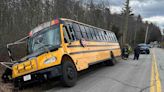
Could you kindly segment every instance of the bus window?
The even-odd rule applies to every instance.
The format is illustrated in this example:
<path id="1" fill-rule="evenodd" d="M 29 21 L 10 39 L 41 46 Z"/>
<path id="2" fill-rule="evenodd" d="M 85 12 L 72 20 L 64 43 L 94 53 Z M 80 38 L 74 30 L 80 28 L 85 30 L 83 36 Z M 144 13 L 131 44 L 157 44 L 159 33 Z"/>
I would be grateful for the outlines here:
<path id="1" fill-rule="evenodd" d="M 106 43 L 108 41 L 107 36 L 107 35 L 106 31 L 102 31 L 104 32 L 104 36 Z"/>
<path id="2" fill-rule="evenodd" d="M 69 39 L 72 41 L 73 41 L 73 38 L 72 38 L 70 30 L 68 25 L 66 25 L 65 28 L 68 34 Z"/>
<path id="3" fill-rule="evenodd" d="M 109 42 L 110 40 L 108 36 L 108 32 L 106 31 L 105 30 L 106 35 L 105 33 L 107 41 Z"/>
<path id="4" fill-rule="evenodd" d="M 99 37 L 99 40 L 102 41 L 103 39 L 102 38 L 101 31 L 97 29 L 97 37 Z"/>
<path id="5" fill-rule="evenodd" d="M 101 40 L 99 36 L 99 34 L 97 29 L 94 29 L 95 37 L 96 35 L 96 40 L 100 41 Z"/>
<path id="6" fill-rule="evenodd" d="M 87 26 L 84 26 L 85 31 L 87 38 L 88 40 L 89 38 L 88 30 Z"/>
<path id="7" fill-rule="evenodd" d="M 76 37 L 79 41 L 82 37 L 82 34 L 79 28 L 79 25 L 75 23 L 73 23 L 73 28 L 75 32 Z"/>
<path id="8" fill-rule="evenodd" d="M 71 24 L 68 25 L 68 26 L 70 30 L 72 39 L 74 42 L 76 39 L 75 33 Z"/>
<path id="9" fill-rule="evenodd" d="M 109 41 L 110 42 L 111 42 L 110 33 L 109 31 L 107 34 Z"/>
<path id="10" fill-rule="evenodd" d="M 92 34 L 92 30 L 89 26 L 88 28 L 90 33 L 91 39 L 92 41 L 94 39 L 94 35 Z"/>
<path id="11" fill-rule="evenodd" d="M 63 29 L 64 35 L 64 39 L 65 43 L 69 43 L 70 42 L 70 38 L 68 34 L 68 31 L 66 31 L 66 27 L 64 25 Z"/>
<path id="12" fill-rule="evenodd" d="M 114 37 L 112 32 L 111 34 L 112 42 L 114 42 Z"/>
<path id="13" fill-rule="evenodd" d="M 85 26 L 85 29 L 88 37 L 91 41 L 92 37 L 91 32 L 90 33 L 89 27 Z"/>
<path id="14" fill-rule="evenodd" d="M 108 43 L 110 41 L 108 37 L 107 33 L 106 31 L 106 36 L 105 34 L 107 41 Z"/>
<path id="15" fill-rule="evenodd" d="M 112 36 L 115 43 L 115 38 L 113 33 Z"/>
<path id="16" fill-rule="evenodd" d="M 96 41 L 96 36 L 93 28 L 90 27 L 90 31 L 94 41 L 95 39 Z"/>
<path id="17" fill-rule="evenodd" d="M 111 40 L 111 42 L 113 42 L 112 33 L 108 33 L 111 35 L 109 35 Z"/>
<path id="18" fill-rule="evenodd" d="M 88 39 L 87 36 L 85 29 L 83 25 L 79 25 L 82 33 L 82 37 L 86 39 Z"/>
<path id="19" fill-rule="evenodd" d="M 100 31 L 102 36 L 103 41 L 107 41 L 105 39 L 105 35 L 103 30 Z"/>
<path id="20" fill-rule="evenodd" d="M 110 34 L 110 32 L 107 33 L 108 37 L 110 43 L 112 40 Z"/>

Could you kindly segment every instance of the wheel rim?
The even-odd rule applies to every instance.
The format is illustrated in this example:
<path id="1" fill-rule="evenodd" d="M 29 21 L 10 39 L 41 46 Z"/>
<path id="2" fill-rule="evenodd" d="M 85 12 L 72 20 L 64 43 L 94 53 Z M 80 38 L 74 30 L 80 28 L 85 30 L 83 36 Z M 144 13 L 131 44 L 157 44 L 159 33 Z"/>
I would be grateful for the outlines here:
<path id="1" fill-rule="evenodd" d="M 67 75 L 68 79 L 73 80 L 74 78 L 74 71 L 72 67 L 68 67 L 67 70 Z"/>

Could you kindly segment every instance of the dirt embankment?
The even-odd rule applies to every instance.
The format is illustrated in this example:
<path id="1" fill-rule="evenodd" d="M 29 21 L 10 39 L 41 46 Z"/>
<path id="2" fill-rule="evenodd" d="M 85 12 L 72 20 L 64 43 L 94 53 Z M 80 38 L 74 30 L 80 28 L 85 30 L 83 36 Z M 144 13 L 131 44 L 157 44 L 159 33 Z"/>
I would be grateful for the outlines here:
<path id="1" fill-rule="evenodd" d="M 0 65 L 0 92 L 18 92 L 16 91 L 15 91 L 13 85 L 10 83 L 3 83 L 1 77 L 4 71 L 4 67 Z"/>

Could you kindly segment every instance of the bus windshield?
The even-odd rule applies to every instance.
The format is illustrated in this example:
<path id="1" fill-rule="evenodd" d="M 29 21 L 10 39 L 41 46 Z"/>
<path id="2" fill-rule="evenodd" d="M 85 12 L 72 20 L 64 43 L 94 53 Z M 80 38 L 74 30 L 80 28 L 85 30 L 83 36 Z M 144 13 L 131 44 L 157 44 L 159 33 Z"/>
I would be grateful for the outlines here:
<path id="1" fill-rule="evenodd" d="M 53 27 L 49 27 L 42 30 L 36 33 L 31 37 L 29 39 L 28 43 L 28 47 L 29 53 L 32 53 L 38 51 L 47 49 L 49 50 L 54 49 L 60 46 L 61 41 L 60 40 L 60 33 L 59 26 L 51 26 Z"/>

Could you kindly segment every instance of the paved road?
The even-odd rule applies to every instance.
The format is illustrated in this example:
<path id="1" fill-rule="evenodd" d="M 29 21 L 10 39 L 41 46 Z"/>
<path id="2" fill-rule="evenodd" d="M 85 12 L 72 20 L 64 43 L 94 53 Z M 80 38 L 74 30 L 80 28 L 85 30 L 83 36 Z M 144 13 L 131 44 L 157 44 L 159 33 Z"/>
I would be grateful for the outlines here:
<path id="1" fill-rule="evenodd" d="M 159 92 L 160 89 L 159 88 L 164 88 L 164 50 L 156 48 L 152 49 L 152 50 L 150 55 L 141 55 L 139 61 L 135 60 L 132 60 L 132 57 L 134 56 L 130 56 L 129 60 L 120 60 L 115 66 L 111 67 L 101 65 L 92 67 L 89 69 L 81 73 L 78 80 L 77 85 L 71 88 L 65 88 L 61 86 L 59 82 L 52 82 L 52 81 L 36 87 L 32 87 L 22 91 L 27 92 L 33 92 L 35 89 L 35 92 L 41 92 L 39 91 L 50 92 L 158 92 L 156 91 L 158 88 L 158 91 Z M 156 62 L 157 68 L 152 68 L 153 64 L 155 67 L 155 65 L 156 64 L 151 62 Z M 156 77 L 158 70 L 159 72 L 159 79 L 158 76 Z M 161 82 L 161 87 L 160 85 Z"/>
<path id="2" fill-rule="evenodd" d="M 162 91 L 160 92 L 164 92 L 164 49 L 156 49 L 154 50 L 156 61 L 157 59 L 157 64 L 159 72 L 159 74 L 160 78 L 159 76 L 161 83 L 161 87 Z"/>

